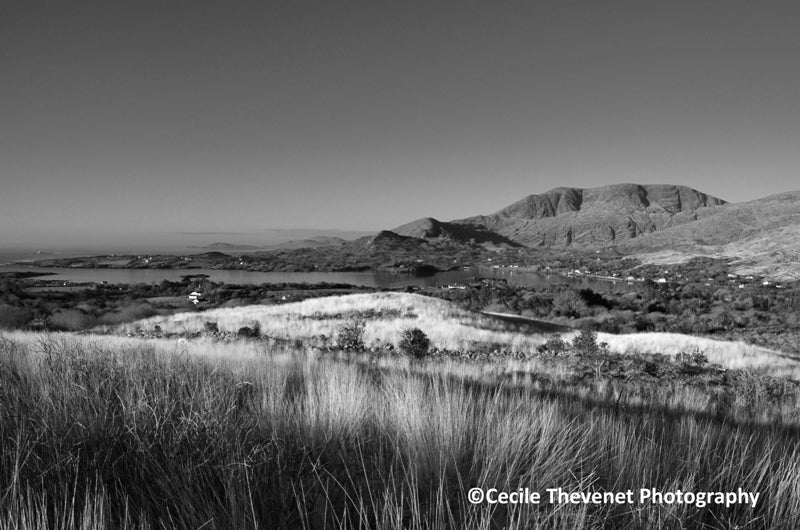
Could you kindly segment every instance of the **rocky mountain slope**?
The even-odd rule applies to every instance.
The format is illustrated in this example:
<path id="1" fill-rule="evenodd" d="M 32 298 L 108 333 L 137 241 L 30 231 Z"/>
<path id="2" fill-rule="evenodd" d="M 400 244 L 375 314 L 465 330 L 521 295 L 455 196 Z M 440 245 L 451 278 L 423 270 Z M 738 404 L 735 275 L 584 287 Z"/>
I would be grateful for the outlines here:
<path id="1" fill-rule="evenodd" d="M 590 189 L 570 188 L 557 188 L 540 195 L 531 195 L 491 215 L 473 217 L 451 222 L 458 225 L 478 225 L 518 243 L 533 247 L 594 247 L 615 244 L 674 226 L 695 221 L 698 210 L 723 206 L 725 201 L 685 186 L 618 184 Z"/>
<path id="2" fill-rule="evenodd" d="M 730 204 L 717 208 L 704 208 L 697 210 L 697 220 L 628 242 L 619 249 L 626 253 L 640 255 L 645 261 L 657 263 L 678 261 L 697 255 L 734 258 L 737 271 L 744 273 L 775 275 L 779 277 L 800 279 L 800 202 L 800 191 L 795 191 L 737 204 Z"/>

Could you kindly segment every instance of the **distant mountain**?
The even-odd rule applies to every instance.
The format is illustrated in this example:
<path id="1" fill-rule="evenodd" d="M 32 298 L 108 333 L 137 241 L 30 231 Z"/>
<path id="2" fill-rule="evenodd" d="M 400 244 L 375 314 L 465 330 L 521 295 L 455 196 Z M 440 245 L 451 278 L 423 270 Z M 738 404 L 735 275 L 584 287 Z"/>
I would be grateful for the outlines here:
<path id="1" fill-rule="evenodd" d="M 359 254 L 367 253 L 372 254 L 383 252 L 417 252 L 430 247 L 429 243 L 423 239 L 411 236 L 402 235 L 392 231 L 384 230 L 373 236 L 366 236 L 345 244 L 347 251 Z"/>
<path id="2" fill-rule="evenodd" d="M 213 250 L 227 252 L 241 252 L 261 250 L 287 250 L 308 248 L 331 247 L 335 247 L 342 246 L 348 240 L 333 236 L 323 236 L 321 235 L 299 240 L 293 240 L 261 246 L 244 244 L 236 244 L 224 242 L 216 242 L 208 245 L 191 247 L 189 248 L 196 248 Z"/>
<path id="3" fill-rule="evenodd" d="M 293 240 L 269 246 L 270 249 L 295 249 L 306 248 L 329 247 L 334 247 L 341 246 L 347 242 L 347 240 L 338 237 L 330 236 L 314 236 L 314 237 L 298 240 Z"/>
<path id="4" fill-rule="evenodd" d="M 217 250 L 222 251 L 241 251 L 254 250 L 260 248 L 260 247 L 252 245 L 240 244 L 235 244 L 223 242 L 216 242 L 211 244 L 203 246 L 193 247 L 191 248 L 200 248 Z"/>
<path id="5" fill-rule="evenodd" d="M 423 239 L 447 240 L 460 243 L 471 244 L 489 244 L 505 246 L 522 246 L 502 235 L 487 229 L 485 226 L 479 224 L 443 222 L 433 218 L 428 217 L 416 220 L 391 230 L 395 234 Z"/>
<path id="6" fill-rule="evenodd" d="M 723 200 L 685 186 L 660 185 L 618 184 L 590 189 L 570 188 L 556 188 L 540 195 L 531 195 L 493 214 L 452 221 L 456 225 L 477 225 L 508 239 L 528 246 L 567 247 L 596 247 L 614 244 L 696 220 L 698 209 L 718 207 L 727 203 Z"/>

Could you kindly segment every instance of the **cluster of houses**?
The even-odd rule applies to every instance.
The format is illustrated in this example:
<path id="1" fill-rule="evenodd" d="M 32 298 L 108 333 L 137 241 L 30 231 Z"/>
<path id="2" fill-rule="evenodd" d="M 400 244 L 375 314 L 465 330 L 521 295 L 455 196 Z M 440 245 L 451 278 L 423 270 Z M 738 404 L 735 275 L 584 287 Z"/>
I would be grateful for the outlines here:
<path id="1" fill-rule="evenodd" d="M 575 269 L 561 273 L 568 277 L 584 277 L 614 281 L 625 281 L 630 285 L 636 282 L 644 282 L 647 278 L 630 275 L 623 277 L 618 272 L 614 272 L 611 276 L 593 273 L 588 270 Z M 731 273 L 727 275 L 728 283 L 735 284 L 738 288 L 743 289 L 750 285 L 754 285 L 756 282 L 762 287 L 772 287 L 781 289 L 784 285 L 774 283 L 767 279 L 757 279 L 754 275 L 741 276 Z M 651 280 L 657 284 L 679 283 L 686 280 L 681 273 L 670 274 L 670 271 L 663 271 L 664 275 L 660 277 L 654 278 Z M 719 283 L 719 280 L 712 278 L 707 278 L 704 282 L 704 286 L 711 286 L 715 283 Z"/>
<path id="2" fill-rule="evenodd" d="M 458 283 L 443 285 L 439 288 L 446 290 L 465 290 L 468 288 L 478 288 L 485 287 L 498 288 L 508 286 L 508 280 L 501 278 L 474 278 L 464 283 Z"/>

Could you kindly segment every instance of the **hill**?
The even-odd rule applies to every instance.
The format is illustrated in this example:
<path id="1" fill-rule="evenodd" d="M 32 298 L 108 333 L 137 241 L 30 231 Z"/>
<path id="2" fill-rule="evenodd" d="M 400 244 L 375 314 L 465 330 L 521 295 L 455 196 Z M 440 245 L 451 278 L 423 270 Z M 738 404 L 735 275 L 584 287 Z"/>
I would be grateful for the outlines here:
<path id="1" fill-rule="evenodd" d="M 390 230 L 399 235 L 424 239 L 448 240 L 454 242 L 465 244 L 485 244 L 517 247 L 522 246 L 502 235 L 492 231 L 480 224 L 443 222 L 431 217 L 425 217 Z"/>
<path id="2" fill-rule="evenodd" d="M 292 249 L 307 248 L 330 247 L 338 247 L 347 243 L 347 240 L 342 238 L 331 236 L 314 236 L 314 237 L 297 240 L 292 240 L 266 247 L 272 249 Z"/>
<path id="3" fill-rule="evenodd" d="M 800 191 L 780 194 L 744 203 L 730 204 L 715 208 L 701 208 L 696 211 L 697 219 L 690 223 L 672 227 L 630 242 L 619 249 L 625 253 L 638 255 L 647 263 L 668 263 L 679 262 L 697 255 L 732 258 L 735 269 L 741 273 L 761 274 L 787 279 L 800 279 L 800 271 L 796 265 L 800 260 Z"/>
<path id="4" fill-rule="evenodd" d="M 467 350 L 477 343 L 495 344 L 513 351 L 533 352 L 553 334 L 552 330 L 545 326 L 535 332 L 528 329 L 521 331 L 504 318 L 465 310 L 450 302 L 415 294 L 386 292 L 332 296 L 270 306 L 262 305 L 212 309 L 201 313 L 189 312 L 154 317 L 117 326 L 114 332 L 130 334 L 139 329 L 152 334 L 157 328 L 168 333 L 201 333 L 207 321 L 216 322 L 220 331 L 234 333 L 242 327 L 258 322 L 263 334 L 289 341 L 308 341 L 322 336 L 333 337 L 338 326 L 356 317 L 366 321 L 365 344 L 374 347 L 389 344 L 398 345 L 400 330 L 417 326 L 429 336 L 434 347 L 452 350 Z M 758 368 L 777 375 L 789 375 L 800 379 L 800 362 L 771 350 L 738 342 L 727 342 L 673 333 L 643 333 L 613 335 L 600 332 L 598 339 L 609 344 L 612 351 L 624 354 L 639 352 L 657 353 L 671 356 L 696 349 L 707 355 L 710 361 L 729 368 Z M 576 333 L 569 332 L 564 335 L 571 341 Z"/>
<path id="5" fill-rule="evenodd" d="M 211 244 L 203 246 L 193 246 L 189 248 L 196 248 L 209 249 L 219 251 L 245 251 L 256 250 L 260 248 L 260 247 L 253 245 L 242 244 L 238 244 L 223 242 L 216 242 Z"/>
<path id="6" fill-rule="evenodd" d="M 619 184 L 595 188 L 556 188 L 543 194 L 529 196 L 491 215 L 472 217 L 452 222 L 459 225 L 479 225 L 496 234 L 527 246 L 568 247 L 595 247 L 615 244 L 674 226 L 696 221 L 698 209 L 719 207 L 727 202 L 685 186 L 661 185 Z"/>

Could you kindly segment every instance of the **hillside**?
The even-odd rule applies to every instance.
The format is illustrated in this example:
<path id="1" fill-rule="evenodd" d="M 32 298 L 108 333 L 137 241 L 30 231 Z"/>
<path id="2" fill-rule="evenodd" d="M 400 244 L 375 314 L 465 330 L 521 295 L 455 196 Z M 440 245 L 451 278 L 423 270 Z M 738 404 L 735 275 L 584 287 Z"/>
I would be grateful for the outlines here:
<path id="1" fill-rule="evenodd" d="M 426 239 L 448 240 L 454 242 L 466 244 L 486 244 L 517 247 L 521 245 L 495 232 L 488 230 L 485 226 L 478 224 L 443 222 L 431 217 L 416 220 L 391 230 L 391 232 L 404 236 Z"/>
<path id="2" fill-rule="evenodd" d="M 495 316 L 465 310 L 450 302 L 414 294 L 387 292 L 333 296 L 271 306 L 262 305 L 212 309 L 201 313 L 189 312 L 154 317 L 117 326 L 114 332 L 132 334 L 138 329 L 146 333 L 154 333 L 156 328 L 168 333 L 190 334 L 202 332 L 207 321 L 216 322 L 220 331 L 234 333 L 243 326 L 250 326 L 256 321 L 265 335 L 289 341 L 308 341 L 323 337 L 334 337 L 338 326 L 355 318 L 366 321 L 365 343 L 371 347 L 392 344 L 397 347 L 401 329 L 419 327 L 428 335 L 434 347 L 452 350 L 467 350 L 477 343 L 496 344 L 511 351 L 532 352 L 553 334 L 546 325 L 537 329 L 523 329 Z M 727 342 L 674 333 L 643 333 L 614 335 L 600 332 L 597 339 L 608 343 L 612 351 L 626 355 L 638 352 L 657 353 L 672 356 L 697 349 L 707 355 L 710 361 L 729 368 L 758 368 L 782 376 L 788 374 L 800 380 L 800 362 L 771 350 L 738 342 Z M 575 333 L 565 333 L 565 338 L 572 339 Z"/>
<path id="3" fill-rule="evenodd" d="M 637 255 L 647 263 L 670 263 L 679 262 L 696 255 L 733 258 L 735 269 L 742 273 L 763 274 L 786 279 L 800 279 L 800 272 L 797 265 L 800 260 L 800 191 L 795 191 L 737 204 L 729 204 L 716 208 L 700 208 L 696 213 L 698 218 L 694 222 L 669 228 L 661 232 L 648 235 L 621 247 L 624 252 Z"/>
<path id="4" fill-rule="evenodd" d="M 571 188 L 556 188 L 543 194 L 529 196 L 491 215 L 472 217 L 452 222 L 461 225 L 481 225 L 502 236 L 527 246 L 567 247 L 594 247 L 614 244 L 696 220 L 698 209 L 713 208 L 726 204 L 723 200 L 685 186 L 620 184 L 589 189 Z"/>

